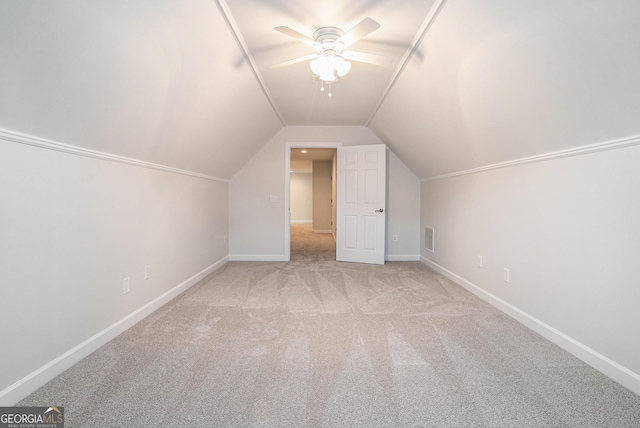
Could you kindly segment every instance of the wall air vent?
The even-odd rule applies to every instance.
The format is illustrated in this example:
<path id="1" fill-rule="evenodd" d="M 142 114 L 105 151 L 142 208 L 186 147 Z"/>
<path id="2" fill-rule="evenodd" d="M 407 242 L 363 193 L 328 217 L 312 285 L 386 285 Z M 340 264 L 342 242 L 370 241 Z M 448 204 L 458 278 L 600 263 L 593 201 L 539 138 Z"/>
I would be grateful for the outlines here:
<path id="1" fill-rule="evenodd" d="M 425 227 L 424 240 L 425 249 L 431 252 L 434 252 L 434 229 L 431 227 Z"/>

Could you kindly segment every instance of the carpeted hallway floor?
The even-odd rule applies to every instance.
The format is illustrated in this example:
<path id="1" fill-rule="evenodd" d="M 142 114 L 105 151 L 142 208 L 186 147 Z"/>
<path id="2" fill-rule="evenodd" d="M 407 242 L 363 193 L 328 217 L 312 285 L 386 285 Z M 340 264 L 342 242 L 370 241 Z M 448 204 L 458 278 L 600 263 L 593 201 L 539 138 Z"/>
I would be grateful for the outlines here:
<path id="1" fill-rule="evenodd" d="M 418 262 L 390 262 L 383 266 L 336 263 L 332 236 L 311 233 L 310 226 L 292 226 L 292 261 L 287 263 L 231 262 L 22 401 L 19 405 L 64 405 L 68 427 L 306 427 L 640 427 L 640 398 Z"/>

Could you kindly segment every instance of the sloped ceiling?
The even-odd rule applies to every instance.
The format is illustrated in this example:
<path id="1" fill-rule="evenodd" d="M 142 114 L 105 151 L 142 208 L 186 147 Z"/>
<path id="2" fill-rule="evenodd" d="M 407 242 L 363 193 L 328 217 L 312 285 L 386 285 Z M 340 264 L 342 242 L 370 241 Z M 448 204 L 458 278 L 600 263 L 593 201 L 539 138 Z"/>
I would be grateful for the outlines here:
<path id="1" fill-rule="evenodd" d="M 0 129 L 229 179 L 284 125 L 368 125 L 421 179 L 519 158 L 640 134 L 640 3 L 635 0 L 538 0 L 532 1 L 410 0 L 298 0 L 191 0 L 77 1 L 57 2 L 0 2 Z M 389 67 L 358 64 L 334 87 L 332 99 L 319 92 L 306 62 L 274 70 L 273 64 L 310 53 L 308 47 L 272 30 L 282 24 L 310 36 L 317 27 L 332 25 L 347 30 L 367 16 L 379 21 L 381 28 L 354 45 L 352 49 L 389 56 Z"/>
<path id="2" fill-rule="evenodd" d="M 56 2 L 1 2 L 0 7 L 0 49 L 2 60 L 0 68 L 0 128 L 68 144 L 223 178 L 230 178 L 282 125 L 248 65 L 239 54 L 239 48 L 215 2 L 208 0 L 177 1 L 173 0 L 91 1 Z"/>
<path id="3" fill-rule="evenodd" d="M 373 113 L 385 89 L 432 7 L 434 0 L 388 0 L 366 1 L 329 0 L 325 1 L 309 0 L 285 1 L 261 0 L 220 0 L 220 4 L 225 4 L 261 75 L 284 122 L 288 125 L 364 125 Z M 346 32 L 368 16 L 380 24 L 380 28 L 350 46 L 349 50 L 381 55 L 389 61 L 384 67 L 352 61 L 352 70 L 332 86 L 332 98 L 327 95 L 328 91 L 320 92 L 320 83 L 314 83 L 308 60 L 281 68 L 272 68 L 275 64 L 316 53 L 312 47 L 274 30 L 277 26 L 286 26 L 312 39 L 315 29 L 328 26 L 337 27 Z"/>
<path id="4" fill-rule="evenodd" d="M 369 127 L 397 153 L 419 178 L 426 178 L 565 149 L 640 135 L 640 3 L 632 0 L 614 1 L 521 1 L 495 0 L 483 2 L 448 0 L 420 45 L 425 59 L 413 58 L 407 65 Z"/>

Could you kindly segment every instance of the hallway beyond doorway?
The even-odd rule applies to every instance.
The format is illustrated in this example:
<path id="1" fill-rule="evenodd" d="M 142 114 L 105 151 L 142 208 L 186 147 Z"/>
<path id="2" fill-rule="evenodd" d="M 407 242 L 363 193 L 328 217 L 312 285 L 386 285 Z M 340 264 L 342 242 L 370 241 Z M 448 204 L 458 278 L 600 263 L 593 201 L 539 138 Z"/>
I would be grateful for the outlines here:
<path id="1" fill-rule="evenodd" d="M 305 260 L 310 261 L 312 260 L 335 261 L 336 257 L 336 250 L 335 241 L 332 235 L 328 233 L 313 233 L 311 224 L 291 224 L 290 228 L 291 232 L 291 260 L 300 261 Z"/>

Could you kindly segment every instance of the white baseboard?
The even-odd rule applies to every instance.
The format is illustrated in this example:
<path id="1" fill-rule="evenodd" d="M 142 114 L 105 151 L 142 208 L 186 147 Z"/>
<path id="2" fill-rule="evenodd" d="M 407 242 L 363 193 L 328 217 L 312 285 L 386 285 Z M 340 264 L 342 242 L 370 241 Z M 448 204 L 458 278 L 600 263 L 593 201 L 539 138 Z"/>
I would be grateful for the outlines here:
<path id="1" fill-rule="evenodd" d="M 313 233 L 319 233 L 328 234 L 332 234 L 332 230 L 312 230 Z"/>
<path id="2" fill-rule="evenodd" d="M 565 350 L 636 394 L 640 395 L 640 375 L 619 364 L 567 335 L 503 300 L 441 266 L 421 256 L 422 262 L 490 304 Z"/>
<path id="3" fill-rule="evenodd" d="M 314 222 L 311 220 L 292 220 L 291 219 L 290 224 L 311 224 Z"/>
<path id="4" fill-rule="evenodd" d="M 290 261 L 285 255 L 230 255 L 229 258 L 230 261 L 258 261 L 275 262 Z"/>
<path id="5" fill-rule="evenodd" d="M 418 255 L 385 255 L 385 261 L 420 261 L 422 256 Z"/>
<path id="6" fill-rule="evenodd" d="M 69 368 L 90 354 L 139 322 L 171 300 L 191 287 L 202 279 L 228 262 L 228 257 L 225 257 L 155 299 L 66 352 L 23 378 L 6 388 L 0 392 L 0 406 L 12 406 Z"/>

